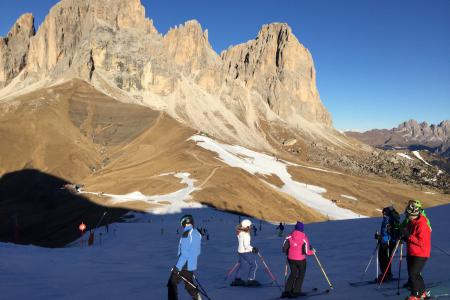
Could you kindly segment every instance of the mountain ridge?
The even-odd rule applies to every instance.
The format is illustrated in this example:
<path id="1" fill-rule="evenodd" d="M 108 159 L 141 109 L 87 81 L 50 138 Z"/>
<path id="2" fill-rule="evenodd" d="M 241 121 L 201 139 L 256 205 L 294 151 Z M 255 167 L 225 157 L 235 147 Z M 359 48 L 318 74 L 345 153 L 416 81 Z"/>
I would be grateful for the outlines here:
<path id="1" fill-rule="evenodd" d="M 420 123 L 413 119 L 410 119 L 391 129 L 374 129 L 363 132 L 357 132 L 347 131 L 345 134 L 372 146 L 380 148 L 393 149 L 401 147 L 416 150 L 425 149 L 441 155 L 445 157 L 450 157 L 450 120 L 444 120 L 437 124 L 429 124 L 425 121 Z"/>

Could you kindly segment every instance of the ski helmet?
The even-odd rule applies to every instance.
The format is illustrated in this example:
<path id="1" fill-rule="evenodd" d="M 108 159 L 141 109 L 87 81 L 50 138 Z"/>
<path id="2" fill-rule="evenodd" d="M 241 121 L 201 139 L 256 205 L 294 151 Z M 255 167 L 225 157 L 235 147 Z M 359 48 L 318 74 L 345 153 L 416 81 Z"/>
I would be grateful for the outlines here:
<path id="1" fill-rule="evenodd" d="M 420 201 L 416 200 L 410 200 L 405 210 L 405 214 L 409 216 L 417 216 L 420 214 L 422 206 L 421 205 Z"/>
<path id="2" fill-rule="evenodd" d="M 242 220 L 240 224 L 241 224 L 241 227 L 246 228 L 251 226 L 252 224 L 253 223 L 249 220 L 247 219 L 243 219 L 245 220 Z"/>
<path id="3" fill-rule="evenodd" d="M 185 227 L 187 223 L 188 224 L 194 225 L 194 220 L 192 215 L 189 214 L 185 215 L 180 219 L 180 224 L 184 227 Z"/>

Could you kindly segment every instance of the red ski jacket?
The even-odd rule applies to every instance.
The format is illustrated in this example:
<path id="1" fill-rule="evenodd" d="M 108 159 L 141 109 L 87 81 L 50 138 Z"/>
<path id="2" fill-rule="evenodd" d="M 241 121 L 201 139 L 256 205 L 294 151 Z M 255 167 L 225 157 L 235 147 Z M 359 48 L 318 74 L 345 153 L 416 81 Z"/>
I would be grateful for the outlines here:
<path id="1" fill-rule="evenodd" d="M 407 241 L 407 247 L 408 255 L 413 256 L 430 258 L 431 242 L 431 229 L 428 224 L 426 219 L 421 213 L 418 218 L 407 223 L 407 228 L 410 235 Z"/>

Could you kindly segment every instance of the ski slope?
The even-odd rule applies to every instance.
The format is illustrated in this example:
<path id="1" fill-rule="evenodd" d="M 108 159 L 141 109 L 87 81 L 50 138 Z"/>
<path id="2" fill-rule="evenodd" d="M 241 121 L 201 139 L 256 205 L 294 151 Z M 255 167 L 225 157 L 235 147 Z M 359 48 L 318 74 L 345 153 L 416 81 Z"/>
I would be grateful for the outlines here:
<path id="1" fill-rule="evenodd" d="M 166 299 L 166 284 L 171 268 L 176 262 L 179 236 L 177 232 L 179 216 L 187 212 L 192 213 L 196 221 L 196 226 L 208 228 L 210 239 L 203 238 L 201 255 L 199 261 L 198 278 L 213 300 L 227 299 L 240 300 L 259 299 L 264 300 L 273 299 L 281 294 L 277 287 L 245 288 L 228 286 L 230 281 L 224 281 L 225 275 L 236 261 L 237 240 L 235 234 L 235 227 L 239 220 L 239 216 L 204 207 L 167 215 L 136 214 L 125 223 L 110 224 L 108 234 L 104 227 L 96 229 L 94 246 L 81 248 L 79 240 L 65 248 L 55 249 L 0 243 L 0 299 L 109 299 Z M 385 283 L 379 291 L 375 286 L 351 287 L 348 282 L 359 281 L 375 245 L 373 234 L 382 221 L 379 217 L 306 224 L 305 229 L 334 287 L 331 293 L 310 298 L 335 300 L 360 299 L 371 300 L 405 298 L 397 296 L 385 297 L 383 293 L 395 294 L 397 282 Z M 432 292 L 441 294 L 450 292 L 450 257 L 436 247 L 450 253 L 450 242 L 448 230 L 448 216 L 450 212 L 450 205 L 427 210 L 433 228 L 432 239 L 432 257 L 428 262 L 423 273 L 426 283 L 441 282 Z M 275 234 L 275 225 L 262 222 L 262 231 L 259 231 L 259 220 L 253 220 L 258 229 L 257 236 L 252 237 L 252 244 L 260 248 L 262 254 L 281 285 L 284 280 L 285 257 L 281 252 L 282 238 Z M 309 257 L 304 285 L 304 291 L 316 286 L 320 291 L 328 286 L 313 257 Z M 258 261 L 257 279 L 264 283 L 271 281 Z M 374 278 L 376 274 L 375 264 L 371 264 L 365 279 Z M 191 299 L 180 284 L 179 289 L 180 299 Z M 404 260 L 401 275 L 403 284 L 406 274 L 406 264 Z M 398 259 L 395 257 L 393 273 L 398 274 Z M 285 236 L 293 227 L 288 225 Z M 406 291 L 402 291 L 402 296 L 406 296 Z M 100 232 L 102 240 L 100 245 Z"/>

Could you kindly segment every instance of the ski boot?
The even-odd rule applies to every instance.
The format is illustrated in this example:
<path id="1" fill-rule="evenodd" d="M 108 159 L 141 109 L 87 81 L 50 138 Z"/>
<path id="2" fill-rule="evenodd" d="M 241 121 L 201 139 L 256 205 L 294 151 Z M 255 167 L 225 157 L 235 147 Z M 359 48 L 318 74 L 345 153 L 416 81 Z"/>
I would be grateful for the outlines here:
<path id="1" fill-rule="evenodd" d="M 247 283 L 240 278 L 235 278 L 233 282 L 229 285 L 234 286 L 245 286 L 246 284 Z"/>
<path id="2" fill-rule="evenodd" d="M 258 287 L 262 285 L 257 281 L 253 279 L 254 280 L 248 280 L 246 284 L 246 286 L 251 287 Z"/>

